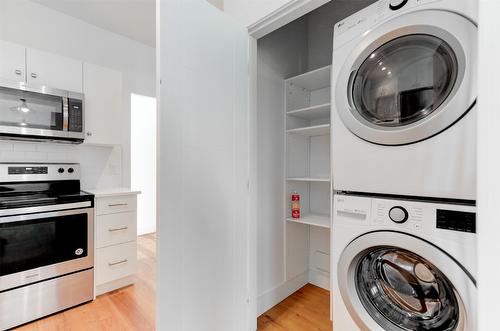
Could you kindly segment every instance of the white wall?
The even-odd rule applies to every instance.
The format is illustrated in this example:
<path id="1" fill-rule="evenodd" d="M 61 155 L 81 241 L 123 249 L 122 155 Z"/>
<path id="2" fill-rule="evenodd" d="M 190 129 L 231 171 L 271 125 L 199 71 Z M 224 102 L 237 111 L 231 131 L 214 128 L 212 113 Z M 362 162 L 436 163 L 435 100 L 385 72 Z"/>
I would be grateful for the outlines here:
<path id="1" fill-rule="evenodd" d="M 141 192 L 137 198 L 137 229 L 138 235 L 156 232 L 156 160 L 156 147 L 157 119 L 156 98 L 147 97 L 140 95 L 132 94 L 131 99 L 131 188 Z"/>
<path id="2" fill-rule="evenodd" d="M 153 48 L 91 25 L 38 4 L 25 0 L 0 0 L 0 39 L 47 51 L 91 63 L 119 70 L 123 73 L 123 113 L 124 121 L 123 147 L 116 151 L 112 148 L 67 146 L 68 150 L 69 161 L 82 162 L 82 175 L 89 188 L 94 186 L 101 187 L 112 185 L 130 186 L 130 93 L 136 93 L 149 96 L 155 96 L 155 52 Z M 42 155 L 26 154 L 22 157 L 18 154 L 5 154 L 1 161 L 33 161 Z M 61 147 L 57 144 L 37 144 L 31 152 L 36 152 L 40 150 L 57 153 Z M 116 178 L 112 180 L 105 178 L 110 173 L 119 172 L 121 177 L 118 184 Z M 98 170 L 87 166 L 94 164 L 106 165 L 98 176 Z M 81 157 L 77 150 L 85 150 L 86 158 Z M 52 154 L 47 154 L 47 161 L 53 161 Z M 14 143 L 12 151 L 23 147 L 16 147 Z M 108 163 L 109 158 L 114 161 Z M 101 180 L 95 179 L 101 176 Z"/>
<path id="3" fill-rule="evenodd" d="M 500 29 L 500 21 L 497 16 L 500 11 L 500 2 L 496 0 L 479 0 L 479 69 L 478 138 L 478 247 L 479 251 L 478 262 L 478 269 L 479 305 L 477 310 L 479 314 L 479 330 L 498 330 L 498 299 L 500 295 L 500 265 L 498 261 L 498 253 L 500 249 L 500 210 L 499 206 L 500 198 L 500 151 L 499 147 L 500 137 L 499 125 L 500 121 L 500 107 L 498 101 L 500 90 L 498 79 L 500 75 L 500 66 L 498 66 L 498 54 L 500 50 L 500 39 L 497 34 Z"/>

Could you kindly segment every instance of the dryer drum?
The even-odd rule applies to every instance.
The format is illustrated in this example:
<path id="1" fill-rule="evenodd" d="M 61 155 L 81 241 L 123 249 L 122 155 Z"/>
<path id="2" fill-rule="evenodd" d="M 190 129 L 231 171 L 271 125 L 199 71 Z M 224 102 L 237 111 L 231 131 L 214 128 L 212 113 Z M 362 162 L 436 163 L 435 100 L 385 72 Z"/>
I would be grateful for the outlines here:
<path id="1" fill-rule="evenodd" d="M 376 247 L 365 252 L 359 260 L 356 268 L 355 279 L 356 290 L 361 302 L 367 311 L 378 324 L 385 328 L 389 323 L 403 330 L 456 330 L 459 323 L 460 306 L 452 284 L 440 270 L 420 256 L 404 249 L 387 246 L 383 247 Z"/>

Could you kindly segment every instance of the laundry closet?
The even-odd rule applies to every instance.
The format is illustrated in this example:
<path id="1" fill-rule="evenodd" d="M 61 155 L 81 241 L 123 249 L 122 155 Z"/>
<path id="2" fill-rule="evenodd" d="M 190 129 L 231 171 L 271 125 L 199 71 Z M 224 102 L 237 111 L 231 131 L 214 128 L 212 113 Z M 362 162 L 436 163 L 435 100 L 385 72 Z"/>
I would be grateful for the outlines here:
<path id="1" fill-rule="evenodd" d="M 330 290 L 330 235 L 332 200 L 332 191 L 331 142 L 330 132 L 335 129 L 335 123 L 331 123 L 331 72 L 334 24 L 375 1 L 332 1 L 257 40 L 257 207 L 257 311 L 261 314 L 309 282 L 324 289 Z M 292 194 L 300 194 L 300 218 L 293 218 L 291 210 Z"/>

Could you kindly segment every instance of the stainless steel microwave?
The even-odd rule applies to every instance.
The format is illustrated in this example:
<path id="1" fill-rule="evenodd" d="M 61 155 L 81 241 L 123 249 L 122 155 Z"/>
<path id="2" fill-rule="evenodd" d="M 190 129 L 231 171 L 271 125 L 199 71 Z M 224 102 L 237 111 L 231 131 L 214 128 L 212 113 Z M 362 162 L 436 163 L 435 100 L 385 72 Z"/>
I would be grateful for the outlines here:
<path id="1" fill-rule="evenodd" d="M 84 139 L 84 94 L 49 88 L 45 86 L 36 87 L 27 85 L 23 83 L 13 83 L 0 81 L 0 138 L 19 140 L 34 140 L 39 141 L 44 140 L 73 143 L 82 143 Z"/>

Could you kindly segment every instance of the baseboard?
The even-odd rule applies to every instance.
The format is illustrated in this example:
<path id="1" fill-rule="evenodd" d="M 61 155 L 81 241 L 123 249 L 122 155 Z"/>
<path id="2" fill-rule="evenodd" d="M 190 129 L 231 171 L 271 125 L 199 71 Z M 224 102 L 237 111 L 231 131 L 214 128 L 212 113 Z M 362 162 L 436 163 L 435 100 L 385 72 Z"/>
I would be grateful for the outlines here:
<path id="1" fill-rule="evenodd" d="M 287 281 L 268 291 L 258 296 L 257 301 L 257 312 L 258 316 L 259 316 L 282 301 L 308 283 L 309 274 L 307 271 L 292 279 Z"/>
<path id="2" fill-rule="evenodd" d="M 328 273 L 317 270 L 309 270 L 309 283 L 322 288 L 329 291 L 330 289 L 330 276 Z"/>

